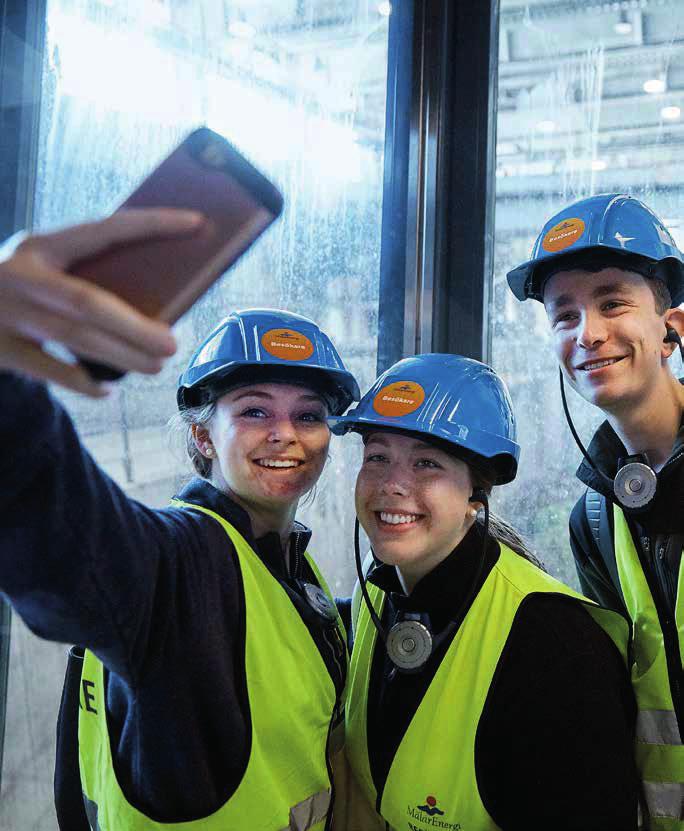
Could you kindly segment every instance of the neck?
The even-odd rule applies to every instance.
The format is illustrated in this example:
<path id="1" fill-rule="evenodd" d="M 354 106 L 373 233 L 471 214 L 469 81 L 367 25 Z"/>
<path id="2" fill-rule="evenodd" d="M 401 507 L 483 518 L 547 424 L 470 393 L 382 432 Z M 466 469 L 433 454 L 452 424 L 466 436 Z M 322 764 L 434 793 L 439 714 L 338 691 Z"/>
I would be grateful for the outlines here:
<path id="1" fill-rule="evenodd" d="M 606 413 L 608 420 L 630 455 L 641 453 L 646 453 L 652 466 L 657 470 L 661 468 L 669 457 L 680 427 L 684 403 L 684 387 L 669 373 L 663 379 L 663 383 L 655 385 L 648 397 L 636 404 L 630 402 L 626 405 Z"/>
<path id="2" fill-rule="evenodd" d="M 212 480 L 212 484 L 219 490 L 226 494 L 229 498 L 246 511 L 249 517 L 253 536 L 256 540 L 269 533 L 277 533 L 280 539 L 281 545 L 286 557 L 288 556 L 288 548 L 290 535 L 293 529 L 298 502 L 272 506 L 252 502 L 245 499 L 231 489 L 225 481 Z"/>
<path id="3" fill-rule="evenodd" d="M 435 551 L 415 562 L 404 563 L 394 566 L 401 586 L 406 596 L 410 595 L 420 581 L 430 573 L 448 557 L 460 544 L 473 523 L 474 519 L 459 532 L 452 544 L 447 545 L 443 550 Z"/>

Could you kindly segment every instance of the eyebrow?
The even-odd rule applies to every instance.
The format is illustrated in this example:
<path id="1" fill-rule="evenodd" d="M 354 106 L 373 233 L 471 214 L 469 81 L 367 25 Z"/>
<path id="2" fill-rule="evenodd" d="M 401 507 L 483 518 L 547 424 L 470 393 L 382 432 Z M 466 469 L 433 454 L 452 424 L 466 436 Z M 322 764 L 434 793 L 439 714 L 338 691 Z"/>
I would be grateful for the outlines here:
<path id="1" fill-rule="evenodd" d="M 414 451 L 427 451 L 425 450 L 440 452 L 440 449 L 429 443 L 416 440 L 410 449 Z M 382 435 L 372 435 L 368 440 L 366 446 L 375 443 L 385 446 L 389 446 L 389 442 L 387 438 Z"/>
<path id="2" fill-rule="evenodd" d="M 256 391 L 245 390 L 234 397 L 232 402 L 236 402 L 244 398 L 259 398 L 269 400 L 274 400 L 276 396 L 270 393 L 258 390 Z M 323 400 L 318 395 L 311 393 L 302 393 L 297 400 L 302 400 L 316 402 L 323 404 Z"/>
<path id="3" fill-rule="evenodd" d="M 592 298 L 599 298 L 608 295 L 618 293 L 629 293 L 630 288 L 628 284 L 620 281 L 616 281 L 610 283 L 602 284 L 596 287 L 591 294 Z M 564 294 L 549 303 L 549 308 L 553 311 L 573 303 L 574 299 L 571 294 Z"/>

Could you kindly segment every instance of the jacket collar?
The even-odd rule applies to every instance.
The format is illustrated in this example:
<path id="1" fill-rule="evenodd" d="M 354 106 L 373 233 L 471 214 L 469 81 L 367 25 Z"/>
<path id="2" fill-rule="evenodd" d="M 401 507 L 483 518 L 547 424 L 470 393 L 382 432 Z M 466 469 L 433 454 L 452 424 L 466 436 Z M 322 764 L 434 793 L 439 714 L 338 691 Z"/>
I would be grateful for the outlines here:
<path id="1" fill-rule="evenodd" d="M 654 500 L 647 511 L 633 514 L 633 518 L 647 534 L 671 534 L 684 532 L 684 483 L 682 483 L 682 472 L 684 468 L 684 415 L 669 459 L 657 474 L 658 486 Z M 616 476 L 619 459 L 628 455 L 627 450 L 609 423 L 605 421 L 597 430 L 592 439 L 587 450 L 590 457 L 601 471 L 612 479 Z M 615 502 L 615 497 L 611 486 L 591 468 L 584 458 L 576 471 L 577 478 L 586 485 L 601 494 L 610 502 Z"/>
<path id="2" fill-rule="evenodd" d="M 182 500 L 212 510 L 231 524 L 241 534 L 257 553 L 262 561 L 275 573 L 286 577 L 285 559 L 279 536 L 276 532 L 270 532 L 257 539 L 254 538 L 250 519 L 248 513 L 226 494 L 219 490 L 208 481 L 200 478 L 194 478 L 183 488 L 177 498 Z M 296 521 L 290 536 L 290 550 L 304 552 L 308 546 L 312 535 L 311 529 Z"/>
<path id="3" fill-rule="evenodd" d="M 476 577 L 482 554 L 482 527 L 477 523 L 456 548 L 434 569 L 419 581 L 409 597 L 404 594 L 394 566 L 377 563 L 369 574 L 368 580 L 388 594 L 392 612 L 402 611 L 426 613 L 430 616 L 433 627 L 437 632 L 458 615 Z M 500 548 L 496 541 L 489 537 L 486 552 L 485 563 L 478 580 L 478 592 L 499 556 Z"/>

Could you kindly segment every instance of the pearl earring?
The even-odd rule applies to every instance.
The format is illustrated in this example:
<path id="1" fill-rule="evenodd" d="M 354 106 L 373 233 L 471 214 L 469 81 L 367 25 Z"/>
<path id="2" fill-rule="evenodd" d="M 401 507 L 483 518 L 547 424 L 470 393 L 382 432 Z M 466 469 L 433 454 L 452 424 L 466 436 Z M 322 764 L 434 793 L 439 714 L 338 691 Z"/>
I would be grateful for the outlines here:
<path id="1" fill-rule="evenodd" d="M 210 457 L 213 456 L 213 448 L 209 446 L 205 450 L 205 454 Z"/>

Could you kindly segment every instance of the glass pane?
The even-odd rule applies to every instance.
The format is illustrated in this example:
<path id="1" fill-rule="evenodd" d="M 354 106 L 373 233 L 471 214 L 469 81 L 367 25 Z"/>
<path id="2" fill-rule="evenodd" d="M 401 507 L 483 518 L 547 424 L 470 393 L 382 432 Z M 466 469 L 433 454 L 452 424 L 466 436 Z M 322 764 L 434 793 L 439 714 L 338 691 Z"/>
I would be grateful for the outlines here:
<path id="1" fill-rule="evenodd" d="M 91 402 L 60 392 L 85 442 L 104 469 L 134 497 L 154 506 L 164 505 L 190 471 L 180 449 L 169 452 L 165 423 L 175 410 L 175 383 L 197 341 L 232 309 L 259 306 L 281 307 L 312 317 L 330 333 L 363 389 L 373 380 L 376 358 L 379 259 L 389 4 L 319 0 L 194 0 L 49 0 L 35 225 L 42 230 L 107 213 L 117 206 L 151 168 L 194 126 L 204 123 L 225 135 L 282 188 L 286 204 L 282 218 L 224 280 L 177 324 L 180 351 L 157 378 L 128 377 L 107 403 Z M 52 802 L 54 731 L 66 654 L 65 646 L 48 644 L 29 635 L 15 616 L 10 674 L 8 725 L 0 828 L 48 831 L 56 827 Z M 300 518 L 315 529 L 312 549 L 337 594 L 349 594 L 352 584 L 353 480 L 359 452 L 353 441 L 333 439 L 331 456 L 314 501 L 300 511 Z"/>
<path id="2" fill-rule="evenodd" d="M 573 474 L 581 458 L 569 432 L 562 413 L 556 364 L 551 352 L 547 320 L 542 305 L 534 301 L 519 303 L 507 289 L 506 272 L 529 258 L 532 246 L 544 222 L 563 206 L 596 193 L 627 192 L 646 202 L 665 221 L 681 248 L 684 243 L 684 173 L 681 138 L 684 103 L 684 6 L 677 3 L 609 3 L 589 5 L 581 0 L 532 2 L 501 0 L 497 143 L 495 264 L 491 314 L 492 362 L 508 381 L 518 416 L 522 452 L 520 475 L 514 485 L 501 491 L 498 507 L 525 531 L 553 574 L 576 586 L 577 582 L 568 540 L 567 524 L 571 508 L 585 489 Z M 567 399 L 579 434 L 587 444 L 601 419 L 599 413 L 569 390 Z M 672 360 L 673 371 L 679 371 L 679 358 Z"/>

